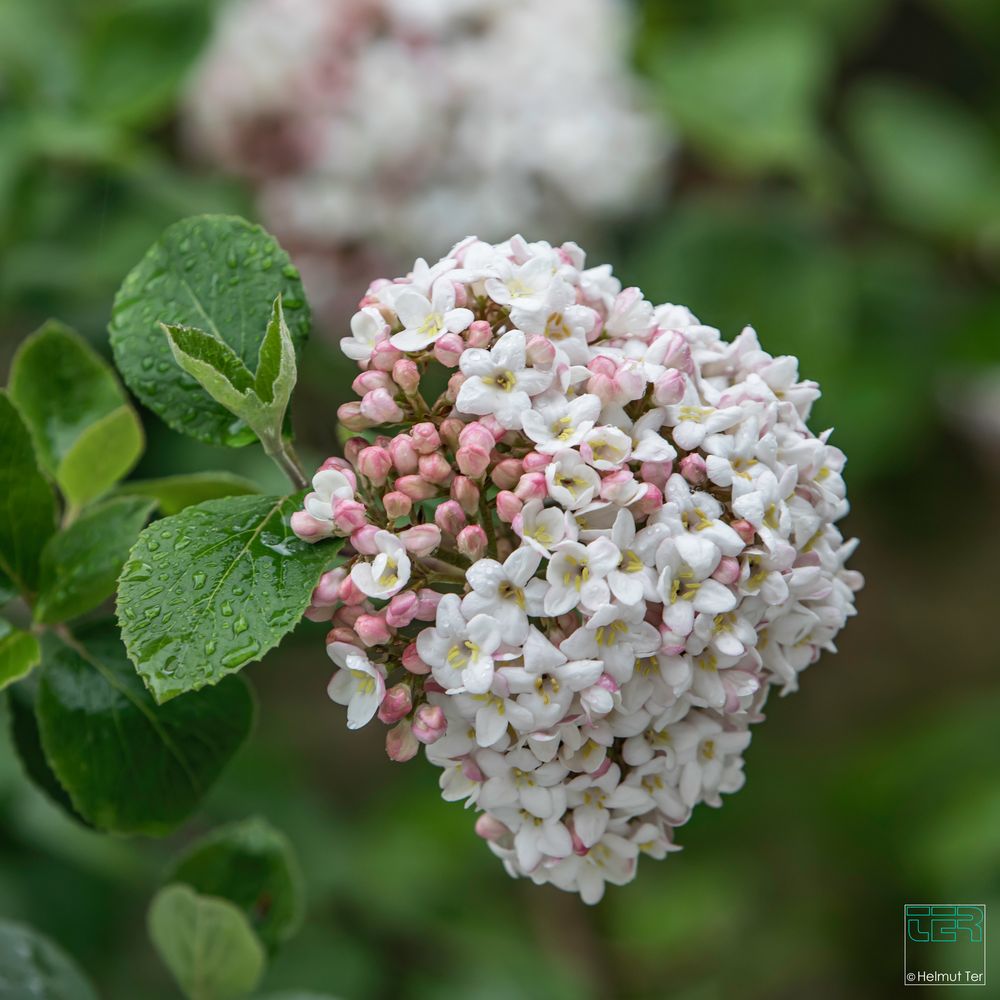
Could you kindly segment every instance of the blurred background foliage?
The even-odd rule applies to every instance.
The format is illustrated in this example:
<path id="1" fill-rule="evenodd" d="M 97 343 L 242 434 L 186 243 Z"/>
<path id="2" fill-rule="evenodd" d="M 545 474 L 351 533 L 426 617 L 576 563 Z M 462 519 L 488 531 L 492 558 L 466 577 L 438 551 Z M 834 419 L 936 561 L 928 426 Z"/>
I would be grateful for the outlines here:
<path id="1" fill-rule="evenodd" d="M 1000 658 L 986 626 L 996 612 L 1000 475 L 1000 390 L 990 403 L 976 388 L 1000 375 L 1000 4 L 985 0 L 637 0 L 636 65 L 682 140 L 664 204 L 604 233 L 592 252 L 656 301 L 683 302 L 730 337 L 751 321 L 772 353 L 793 352 L 826 392 L 813 421 L 846 450 L 854 509 L 847 528 L 864 539 L 855 563 L 869 579 L 838 655 L 808 673 L 801 693 L 774 703 L 748 754 L 748 786 L 719 812 L 703 808 L 677 836 L 687 849 L 664 864 L 643 861 L 638 879 L 591 911 L 557 892 L 510 881 L 471 831 L 471 816 L 438 800 L 432 768 L 389 764 L 377 732 L 351 734 L 321 694 L 328 675 L 320 627 L 308 625 L 252 675 L 263 707 L 257 733 L 192 824 L 166 842 L 102 838 L 74 824 L 28 784 L 7 748 L 0 755 L 0 915 L 32 923 L 77 958 L 109 999 L 177 997 L 144 932 L 144 907 L 181 846 L 216 823 L 261 813 L 290 836 L 306 874 L 310 907 L 304 929 L 275 957 L 266 990 L 314 990 L 349 997 L 876 997 L 898 986 L 903 902 L 954 899 L 1000 905 Z M 247 192 L 186 162 L 176 125 L 177 94 L 210 29 L 213 4 L 192 0 L 4 0 L 0 5 L 0 369 L 26 333 L 54 314 L 104 349 L 110 300 L 118 283 L 167 223 L 203 210 L 254 213 Z M 332 415 L 348 391 L 349 371 L 317 335 L 296 415 L 308 457 L 321 457 L 336 446 Z M 138 476 L 227 465 L 277 489 L 255 448 L 230 453 L 181 439 L 150 419 L 151 446 Z"/>

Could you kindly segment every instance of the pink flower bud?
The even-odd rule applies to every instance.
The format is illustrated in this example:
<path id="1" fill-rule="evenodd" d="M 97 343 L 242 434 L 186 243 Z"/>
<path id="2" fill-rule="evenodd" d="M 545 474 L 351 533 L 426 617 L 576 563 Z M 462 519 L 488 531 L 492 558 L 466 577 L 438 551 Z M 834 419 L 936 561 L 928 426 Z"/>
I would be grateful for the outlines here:
<path id="1" fill-rule="evenodd" d="M 644 493 L 640 499 L 631 505 L 631 509 L 636 516 L 647 516 L 663 506 L 664 500 L 662 491 L 657 487 L 652 484 L 646 484 Z"/>
<path id="2" fill-rule="evenodd" d="M 533 451 L 526 454 L 522 460 L 523 468 L 525 472 L 544 472 L 547 467 L 552 461 L 552 456 Z"/>
<path id="3" fill-rule="evenodd" d="M 672 472 L 673 462 L 654 462 L 648 461 L 642 463 L 640 467 L 640 476 L 643 481 L 656 486 L 661 490 L 665 489 L 668 480 Z"/>
<path id="4" fill-rule="evenodd" d="M 467 286 L 464 282 L 458 281 L 452 281 L 451 283 L 455 293 L 455 305 L 459 308 L 465 308 L 469 302 Z"/>
<path id="5" fill-rule="evenodd" d="M 344 534 L 350 534 L 367 523 L 367 511 L 364 505 L 355 500 L 334 500 L 332 510 L 333 522 L 338 531 Z"/>
<path id="6" fill-rule="evenodd" d="M 354 628 L 362 642 L 368 647 L 382 645 L 388 642 L 391 637 L 391 632 L 383 614 L 361 614 L 354 623 Z"/>
<path id="7" fill-rule="evenodd" d="M 459 503 L 464 512 L 471 515 L 477 511 L 481 492 L 472 480 L 464 476 L 457 476 L 452 480 L 450 491 L 451 497 Z"/>
<path id="8" fill-rule="evenodd" d="M 462 474 L 474 479 L 479 479 L 484 475 L 490 464 L 490 453 L 474 446 L 461 446 L 456 453 L 456 461 Z"/>
<path id="9" fill-rule="evenodd" d="M 404 355 L 400 351 L 391 345 L 387 339 L 376 344 L 370 360 L 370 367 L 379 371 L 390 372 L 395 364 Z"/>
<path id="10" fill-rule="evenodd" d="M 351 533 L 350 538 L 351 544 L 359 554 L 366 555 L 376 555 L 379 551 L 375 541 L 375 537 L 378 533 L 380 529 L 375 524 L 365 524 Z"/>
<path id="11" fill-rule="evenodd" d="M 405 494 L 398 491 L 392 491 L 383 495 L 383 504 L 386 511 L 387 517 L 391 520 L 408 516 L 412 509 L 412 499 Z"/>
<path id="12" fill-rule="evenodd" d="M 358 375 L 352 383 L 352 388 L 357 395 L 362 396 L 368 392 L 377 389 L 393 389 L 393 381 L 385 372 L 370 370 Z"/>
<path id="13" fill-rule="evenodd" d="M 418 609 L 419 599 L 415 591 L 407 590 L 394 595 L 386 609 L 386 623 L 393 628 L 404 628 L 412 622 Z"/>
<path id="14" fill-rule="evenodd" d="M 409 714 L 412 708 L 412 696 L 410 686 L 404 683 L 399 683 L 387 689 L 377 714 L 378 720 L 391 726 Z"/>
<path id="15" fill-rule="evenodd" d="M 523 474 L 514 491 L 515 495 L 524 502 L 534 499 L 544 499 L 547 495 L 548 490 L 545 475 L 541 471 Z"/>
<path id="16" fill-rule="evenodd" d="M 301 539 L 308 542 L 314 542 L 331 536 L 333 532 L 333 526 L 330 522 L 317 519 L 305 511 L 300 510 L 293 513 L 290 520 L 290 525 L 294 533 Z"/>
<path id="17" fill-rule="evenodd" d="M 425 675 L 430 673 L 430 667 L 421 660 L 417 651 L 415 642 L 411 642 L 404 650 L 401 659 L 403 667 L 408 671 L 416 675 Z"/>
<path id="18" fill-rule="evenodd" d="M 480 416 L 478 422 L 479 426 L 486 429 L 493 437 L 494 444 L 500 441 L 509 431 L 491 414 Z"/>
<path id="19" fill-rule="evenodd" d="M 617 365 L 613 358 L 603 355 L 599 355 L 588 362 L 587 366 L 588 370 L 597 375 L 603 375 L 610 379 L 614 378 L 617 371 Z"/>
<path id="20" fill-rule="evenodd" d="M 397 471 L 402 475 L 416 474 L 418 467 L 418 454 L 409 436 L 405 434 L 399 434 L 390 441 L 387 448 Z"/>
<path id="21" fill-rule="evenodd" d="M 368 613 L 372 610 L 367 600 L 354 604 L 342 604 L 336 611 L 332 620 L 336 627 L 349 628 L 354 636 L 352 643 L 361 647 L 361 641 L 354 630 L 354 624 L 361 615 Z"/>
<path id="22" fill-rule="evenodd" d="M 526 357 L 530 365 L 541 368 L 548 368 L 554 363 L 556 355 L 555 346 L 546 337 L 538 335 L 530 338 L 526 345 Z"/>
<path id="23" fill-rule="evenodd" d="M 384 485 L 393 464 L 389 451 L 385 447 L 369 446 L 361 451 L 357 458 L 357 467 L 359 472 L 375 485 Z"/>
<path id="24" fill-rule="evenodd" d="M 505 490 L 500 492 L 496 498 L 496 508 L 498 517 L 502 522 L 510 524 L 521 510 L 523 506 L 523 501 L 513 493 Z"/>
<path id="25" fill-rule="evenodd" d="M 735 584 L 739 578 L 741 569 L 739 561 L 735 557 L 727 556 L 723 556 L 716 569 L 711 575 L 713 579 L 727 586 Z"/>
<path id="26" fill-rule="evenodd" d="M 743 541 L 748 545 L 754 541 L 756 530 L 752 524 L 744 519 L 732 521 L 730 525 Z"/>
<path id="27" fill-rule="evenodd" d="M 458 447 L 459 436 L 465 425 L 459 418 L 446 418 L 441 424 L 439 429 L 440 437 L 448 446 L 454 450 Z"/>
<path id="28" fill-rule="evenodd" d="M 398 536 L 407 550 L 418 556 L 428 556 L 440 545 L 442 533 L 439 527 L 435 524 L 419 524 L 404 530 Z"/>
<path id="29" fill-rule="evenodd" d="M 472 447 L 490 453 L 495 445 L 495 438 L 492 432 L 482 423 L 475 421 L 464 426 L 459 434 L 458 442 L 460 447 L 467 448 Z"/>
<path id="30" fill-rule="evenodd" d="M 361 402 L 353 401 L 341 405 L 337 412 L 337 419 L 344 428 L 351 431 L 362 431 L 372 426 L 372 422 L 361 413 Z"/>
<path id="31" fill-rule="evenodd" d="M 356 464 L 357 459 L 361 452 L 371 444 L 364 437 L 352 437 L 345 442 L 344 449 L 345 457 L 352 465 Z"/>
<path id="32" fill-rule="evenodd" d="M 492 481 L 500 490 L 512 490 L 519 481 L 523 471 L 523 465 L 518 459 L 508 458 L 497 463 L 490 475 Z"/>
<path id="33" fill-rule="evenodd" d="M 467 523 L 466 515 L 459 504 L 453 500 L 447 500 L 436 507 L 434 514 L 434 521 L 444 533 L 455 537 Z"/>
<path id="34" fill-rule="evenodd" d="M 403 493 L 414 501 L 426 500 L 436 496 L 438 492 L 438 486 L 429 482 L 418 475 L 406 475 L 396 479 L 394 485 L 395 490 Z"/>
<path id="35" fill-rule="evenodd" d="M 347 576 L 341 585 L 339 596 L 341 601 L 347 606 L 354 606 L 362 604 L 367 597 L 356 586 L 353 582 L 350 576 Z"/>
<path id="36" fill-rule="evenodd" d="M 441 600 L 444 595 L 437 591 L 427 588 L 422 588 L 417 592 L 418 600 L 418 604 L 415 616 L 418 620 L 425 621 L 434 621 L 436 617 L 437 609 Z"/>
<path id="37" fill-rule="evenodd" d="M 361 645 L 359 638 L 353 628 L 339 626 L 330 630 L 327 635 L 325 641 L 327 645 L 338 642 L 356 646 L 360 649 Z"/>
<path id="38" fill-rule="evenodd" d="M 635 481 L 631 471 L 627 468 L 622 468 L 603 476 L 599 491 L 600 499 L 609 500 L 617 500 L 630 490 Z"/>
<path id="39" fill-rule="evenodd" d="M 407 396 L 413 396 L 419 388 L 420 380 L 420 372 L 418 367 L 412 359 L 402 358 L 394 364 L 392 371 L 392 379 Z"/>
<path id="40" fill-rule="evenodd" d="M 333 613 L 333 605 L 324 605 L 310 604 L 302 614 L 307 620 L 319 623 L 330 621 Z"/>
<path id="41" fill-rule="evenodd" d="M 386 738 L 386 753 L 391 760 L 398 762 L 406 762 L 415 756 L 419 748 L 419 743 L 413 735 L 411 724 L 405 719 L 388 732 Z"/>
<path id="42" fill-rule="evenodd" d="M 487 547 L 487 537 L 483 528 L 478 525 L 468 525 L 457 535 L 457 547 L 459 552 L 471 560 L 477 560 L 483 556 Z"/>
<path id="43" fill-rule="evenodd" d="M 454 471 L 444 455 L 439 452 L 421 455 L 418 461 L 418 469 L 421 476 L 430 482 L 445 485 L 449 484 L 454 475 Z"/>
<path id="44" fill-rule="evenodd" d="M 477 819 L 475 823 L 475 833 L 483 839 L 492 842 L 498 840 L 505 835 L 509 834 L 511 830 L 489 813 L 482 813 Z"/>
<path id="45" fill-rule="evenodd" d="M 434 343 L 433 352 L 435 359 L 446 368 L 455 368 L 459 363 L 462 354 L 466 347 L 465 341 L 457 334 L 448 333 L 443 335 Z"/>
<path id="46" fill-rule="evenodd" d="M 338 456 L 332 456 L 325 459 L 317 471 L 326 471 L 332 469 L 342 472 L 350 482 L 354 489 L 356 486 L 356 481 L 353 469 L 348 461 Z"/>
<path id="47" fill-rule="evenodd" d="M 485 348 L 490 344 L 493 338 L 493 331 L 490 323 L 484 320 L 475 320 L 465 332 L 465 338 L 468 346 L 476 348 Z"/>
<path id="48" fill-rule="evenodd" d="M 694 453 L 687 455 L 679 461 L 679 470 L 684 479 L 693 485 L 703 485 L 707 480 L 707 469 L 705 460 L 701 455 Z"/>
<path id="49" fill-rule="evenodd" d="M 392 423 L 397 423 L 403 420 L 404 412 L 395 401 L 391 393 L 385 389 L 375 389 L 365 394 L 361 401 L 360 407 L 362 415 L 373 424 Z"/>
<path id="50" fill-rule="evenodd" d="M 683 398 L 685 390 L 685 382 L 682 373 L 675 368 L 670 368 L 656 379 L 653 389 L 653 400 L 659 406 L 676 404 Z"/>
<path id="51" fill-rule="evenodd" d="M 348 572 L 341 567 L 326 572 L 320 578 L 312 594 L 311 604 L 321 606 L 332 606 L 339 601 L 339 589 Z"/>
<path id="52" fill-rule="evenodd" d="M 431 745 L 444 736 L 447 726 L 447 721 L 443 709 L 438 706 L 433 706 L 425 703 L 418 708 L 415 714 L 412 729 L 414 737 L 420 742 L 426 745 Z"/>
<path id="53" fill-rule="evenodd" d="M 440 436 L 434 424 L 429 422 L 422 422 L 413 426 L 410 432 L 410 437 L 415 451 L 420 455 L 432 454 L 440 450 L 441 446 Z"/>

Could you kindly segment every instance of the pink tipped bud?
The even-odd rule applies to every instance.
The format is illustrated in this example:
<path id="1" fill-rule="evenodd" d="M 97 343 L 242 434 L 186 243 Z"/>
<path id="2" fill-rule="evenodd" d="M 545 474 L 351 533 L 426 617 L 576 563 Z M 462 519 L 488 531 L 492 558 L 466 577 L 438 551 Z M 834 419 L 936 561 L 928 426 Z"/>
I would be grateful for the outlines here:
<path id="1" fill-rule="evenodd" d="M 436 742 L 445 734 L 447 727 L 447 721 L 442 707 L 423 704 L 417 710 L 415 714 L 412 728 L 413 734 L 418 741 L 426 745 L 430 745 Z"/>
<path id="2" fill-rule="evenodd" d="M 361 373 L 353 380 L 352 389 L 360 396 L 379 388 L 387 390 L 393 388 L 393 381 L 386 372 L 370 370 Z"/>
<path id="3" fill-rule="evenodd" d="M 378 533 L 380 529 L 375 525 L 371 524 L 365 524 L 351 533 L 350 538 L 351 544 L 359 554 L 366 555 L 376 555 L 379 551 L 375 541 L 375 537 Z"/>
<path id="4" fill-rule="evenodd" d="M 442 534 L 440 528 L 435 524 L 419 524 L 404 530 L 398 536 L 408 551 L 418 556 L 428 556 L 440 545 Z"/>
<path id="5" fill-rule="evenodd" d="M 319 623 L 330 621 L 333 613 L 333 607 L 330 605 L 324 605 L 310 604 L 302 614 L 307 620 Z"/>
<path id="6" fill-rule="evenodd" d="M 493 338 L 493 331 L 490 323 L 484 320 L 477 320 L 472 323 L 465 333 L 465 338 L 468 346 L 476 348 L 484 348 L 489 345 Z"/>
<path id="7" fill-rule="evenodd" d="M 490 475 L 492 481 L 500 490 L 511 490 L 517 485 L 524 470 L 522 462 L 513 458 L 507 458 L 497 463 Z"/>
<path id="8" fill-rule="evenodd" d="M 445 394 L 446 399 L 453 403 L 457 400 L 459 392 L 465 380 L 465 376 L 461 372 L 457 372 L 449 378 Z"/>
<path id="9" fill-rule="evenodd" d="M 350 629 L 354 637 L 351 641 L 354 645 L 362 646 L 361 640 L 354 631 L 354 624 L 361 615 L 371 612 L 370 606 L 366 601 L 356 604 L 342 604 L 337 610 L 332 620 L 335 626 Z"/>
<path id="10" fill-rule="evenodd" d="M 301 539 L 308 542 L 314 542 L 330 536 L 333 531 L 333 526 L 330 522 L 317 519 L 305 511 L 296 511 L 291 515 L 290 525 L 294 533 Z"/>
<path id="11" fill-rule="evenodd" d="M 332 606 L 339 601 L 339 589 L 347 574 L 345 568 L 337 568 L 323 574 L 314 589 L 311 599 L 311 604 L 319 606 Z"/>
<path id="12" fill-rule="evenodd" d="M 391 520 L 408 516 L 412 509 L 412 501 L 410 497 L 403 493 L 398 491 L 392 491 L 385 494 L 383 498 L 383 504 L 386 511 L 387 517 Z"/>
<path id="13" fill-rule="evenodd" d="M 391 345 L 388 340 L 377 343 L 374 349 L 369 363 L 371 368 L 381 371 L 390 372 L 395 364 L 403 355 L 400 351 Z"/>
<path id="14" fill-rule="evenodd" d="M 755 537 L 756 530 L 751 523 L 743 519 L 732 521 L 730 525 L 743 541 L 748 545 L 752 543 Z"/>
<path id="15" fill-rule="evenodd" d="M 433 454 L 441 449 L 441 438 L 434 424 L 429 422 L 422 422 L 415 425 L 410 432 L 410 436 L 415 451 L 420 455 Z"/>
<path id="16" fill-rule="evenodd" d="M 419 601 L 417 594 L 411 590 L 407 590 L 394 595 L 386 609 L 386 623 L 393 628 L 404 628 L 412 622 L 418 609 Z"/>
<path id="17" fill-rule="evenodd" d="M 460 471 L 464 475 L 474 479 L 479 479 L 484 475 L 490 464 L 490 453 L 474 446 L 461 446 L 456 453 L 456 460 Z"/>
<path id="18" fill-rule="evenodd" d="M 373 424 L 392 423 L 397 423 L 403 420 L 404 412 L 398 405 L 390 392 L 385 389 L 375 389 L 365 394 L 361 401 L 360 407 L 362 415 Z"/>
<path id="19" fill-rule="evenodd" d="M 545 336 L 532 336 L 526 343 L 526 357 L 530 364 L 536 367 L 547 368 L 554 363 L 556 355 L 555 347 Z"/>
<path id="20" fill-rule="evenodd" d="M 389 442 L 387 449 L 398 472 L 402 475 L 416 474 L 418 467 L 418 454 L 409 436 L 405 434 L 399 434 Z"/>
<path id="21" fill-rule="evenodd" d="M 629 468 L 623 468 L 610 473 L 602 478 L 599 493 L 602 499 L 612 501 L 620 499 L 632 490 L 635 480 Z"/>
<path id="22" fill-rule="evenodd" d="M 369 441 L 362 437 L 352 437 L 345 442 L 344 449 L 345 458 L 352 466 L 356 464 L 357 459 L 361 452 L 370 445 Z"/>
<path id="23" fill-rule="evenodd" d="M 387 690 L 377 713 L 378 719 L 385 724 L 392 725 L 407 716 L 412 708 L 412 696 L 410 686 L 404 683 L 398 683 Z"/>
<path id="24" fill-rule="evenodd" d="M 610 379 L 616 375 L 618 367 L 615 361 L 610 357 L 603 355 L 599 355 L 588 362 L 587 369 L 596 375 L 603 375 Z"/>
<path id="25" fill-rule="evenodd" d="M 407 396 L 413 396 L 419 388 L 420 380 L 420 372 L 418 367 L 412 359 L 402 358 L 393 364 L 392 373 L 392 379 Z"/>
<path id="26" fill-rule="evenodd" d="M 361 645 L 359 638 L 353 628 L 348 628 L 343 626 L 339 626 L 331 629 L 327 634 L 325 641 L 327 645 L 338 642 L 356 646 L 360 649 Z"/>
<path id="27" fill-rule="evenodd" d="M 379 614 L 362 614 L 355 621 L 354 628 L 362 642 L 368 647 L 382 645 L 389 641 L 392 633 L 383 615 Z"/>
<path id="28" fill-rule="evenodd" d="M 483 528 L 478 525 L 468 525 L 457 536 L 457 547 L 459 552 L 471 560 L 477 560 L 483 556 L 487 547 L 487 537 Z"/>
<path id="29" fill-rule="evenodd" d="M 672 405 L 678 403 L 683 398 L 685 390 L 685 382 L 682 373 L 675 368 L 671 368 L 658 377 L 654 384 L 653 391 L 653 400 L 658 405 Z"/>
<path id="30" fill-rule="evenodd" d="M 707 480 L 707 467 L 704 459 L 700 454 L 693 453 L 685 456 L 679 463 L 679 470 L 684 479 L 693 485 L 703 485 Z"/>
<path id="31" fill-rule="evenodd" d="M 446 418 L 441 424 L 439 430 L 441 439 L 453 450 L 458 447 L 459 436 L 465 425 L 459 418 Z"/>
<path id="32" fill-rule="evenodd" d="M 389 451 L 383 447 L 371 446 L 362 450 L 357 457 L 357 468 L 359 472 L 375 485 L 384 485 L 393 464 Z"/>
<path id="33" fill-rule="evenodd" d="M 646 484 L 644 493 L 640 499 L 633 504 L 631 508 L 634 514 L 638 516 L 648 516 L 663 506 L 664 500 L 663 493 L 658 487 L 651 484 Z"/>
<path id="34" fill-rule="evenodd" d="M 356 500 L 334 500 L 332 508 L 333 522 L 339 532 L 343 534 L 350 534 L 367 523 L 367 512 L 365 506 Z"/>
<path id="35" fill-rule="evenodd" d="M 417 675 L 425 675 L 430 673 L 430 668 L 420 657 L 417 651 L 415 642 L 411 642 L 404 650 L 401 659 L 402 664 L 405 669 L 411 673 Z"/>
<path id="36" fill-rule="evenodd" d="M 524 473 L 514 490 L 515 495 L 524 502 L 534 499 L 544 499 L 547 495 L 547 484 L 545 476 L 542 472 Z"/>
<path id="37" fill-rule="evenodd" d="M 444 533 L 455 537 L 467 523 L 466 514 L 455 500 L 448 500 L 437 506 L 434 515 L 435 522 Z"/>
<path id="38" fill-rule="evenodd" d="M 451 282 L 455 295 L 455 305 L 459 308 L 464 308 L 467 306 L 469 299 L 468 287 L 464 282 L 458 281 Z"/>
<path id="39" fill-rule="evenodd" d="M 352 401 L 341 405 L 337 412 L 337 419 L 342 426 L 351 431 L 361 431 L 373 426 L 372 422 L 362 414 L 360 402 Z"/>
<path id="40" fill-rule="evenodd" d="M 430 482 L 445 485 L 449 484 L 454 475 L 454 470 L 442 453 L 436 452 L 431 454 L 421 455 L 418 462 L 419 475 Z"/>
<path id="41" fill-rule="evenodd" d="M 482 422 L 476 421 L 464 426 L 459 434 L 459 446 L 477 448 L 488 453 L 492 450 L 495 444 L 494 434 Z"/>
<path id="42" fill-rule="evenodd" d="M 433 352 L 435 359 L 446 368 L 456 368 L 466 345 L 462 338 L 456 334 L 447 333 L 443 335 L 434 343 Z"/>
<path id="43" fill-rule="evenodd" d="M 739 578 L 741 569 L 739 561 L 735 557 L 727 556 L 723 556 L 716 569 L 712 574 L 713 579 L 727 586 L 735 584 Z"/>
<path id="44" fill-rule="evenodd" d="M 411 724 L 405 719 L 388 732 L 386 738 L 386 752 L 389 758 L 396 762 L 406 762 L 415 756 L 419 748 L 419 743 L 413 735 Z"/>
<path id="45" fill-rule="evenodd" d="M 492 436 L 495 443 L 499 442 L 509 432 L 497 419 L 493 414 L 480 416 L 478 421 L 479 425 L 487 430 Z"/>
<path id="46" fill-rule="evenodd" d="M 349 463 L 345 459 L 338 456 L 332 456 L 325 459 L 317 471 L 325 471 L 333 469 L 343 472 L 354 486 L 354 473 Z"/>
<path id="47" fill-rule="evenodd" d="M 640 470 L 640 476 L 643 481 L 654 485 L 663 491 L 672 472 L 673 462 L 653 462 L 649 461 L 641 463 Z"/>
<path id="48" fill-rule="evenodd" d="M 403 493 L 414 501 L 426 500 L 436 496 L 439 488 L 434 484 L 429 482 L 418 475 L 406 475 L 396 479 L 394 485 L 396 491 Z"/>
<path id="49" fill-rule="evenodd" d="M 513 493 L 505 490 L 500 492 L 496 498 L 496 509 L 498 517 L 501 521 L 508 524 L 512 523 L 514 519 L 520 512 L 523 506 L 522 500 Z"/>
<path id="50" fill-rule="evenodd" d="M 552 456 L 533 451 L 524 456 L 522 463 L 525 472 L 544 472 L 547 467 L 552 461 Z"/>
<path id="51" fill-rule="evenodd" d="M 457 501 L 465 513 L 471 515 L 477 511 L 481 492 L 472 480 L 464 476 L 458 476 L 451 482 L 451 497 Z"/>
<path id="52" fill-rule="evenodd" d="M 366 600 L 366 595 L 357 588 L 350 576 L 347 576 L 341 585 L 339 596 L 344 605 L 351 606 L 361 605 Z"/>
<path id="53" fill-rule="evenodd" d="M 510 829 L 497 819 L 488 813 L 482 813 L 476 820 L 474 829 L 476 834 L 483 839 L 487 841 L 493 842 L 510 833 Z"/>

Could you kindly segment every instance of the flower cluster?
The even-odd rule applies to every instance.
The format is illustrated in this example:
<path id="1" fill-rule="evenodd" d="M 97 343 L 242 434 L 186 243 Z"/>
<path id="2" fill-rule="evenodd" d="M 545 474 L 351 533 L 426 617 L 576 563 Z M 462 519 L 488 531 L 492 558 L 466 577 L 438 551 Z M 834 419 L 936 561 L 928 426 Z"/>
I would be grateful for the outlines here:
<path id="1" fill-rule="evenodd" d="M 577 244 L 529 243 L 517 236 L 498 246 L 467 238 L 431 267 L 421 259 L 406 278 L 372 283 L 341 345 L 362 370 L 353 385 L 361 400 L 342 405 L 339 420 L 358 435 L 320 469 L 292 527 L 304 539 L 345 536 L 348 563 L 323 577 L 307 614 L 332 623 L 327 649 L 339 668 L 328 689 L 355 728 L 376 717 L 390 726 L 386 750 L 395 761 L 411 758 L 421 743 L 441 771 L 442 794 L 479 810 L 476 828 L 511 873 L 599 899 L 606 884 L 630 881 L 641 852 L 658 858 L 673 850 L 672 833 L 701 801 L 715 806 L 743 784 L 743 755 L 771 685 L 790 691 L 851 616 L 862 577 L 844 567 L 855 543 L 844 542 L 834 523 L 847 512 L 842 453 L 805 426 L 818 386 L 798 379 L 796 358 L 769 356 L 748 327 L 729 344 L 680 305 L 651 305 L 637 288 L 622 289 L 608 266 L 588 267 Z"/>
<path id="2" fill-rule="evenodd" d="M 430 250 L 438 254 L 470 230 L 498 239 L 515 229 L 578 232 L 582 221 L 620 214 L 651 198 L 669 145 L 658 119 L 644 109 L 628 64 L 630 15 L 628 0 L 236 0 L 228 6 L 188 93 L 186 120 L 192 145 L 204 158 L 255 184 L 262 219 L 292 252 L 303 273 L 312 305 L 324 316 L 341 321 L 371 276 Z"/>

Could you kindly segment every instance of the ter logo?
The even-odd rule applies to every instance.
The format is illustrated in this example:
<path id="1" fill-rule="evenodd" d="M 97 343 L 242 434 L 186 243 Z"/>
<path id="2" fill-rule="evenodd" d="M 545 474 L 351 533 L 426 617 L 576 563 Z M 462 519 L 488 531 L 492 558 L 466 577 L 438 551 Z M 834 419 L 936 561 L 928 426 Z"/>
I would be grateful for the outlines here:
<path id="1" fill-rule="evenodd" d="M 905 908 L 907 937 L 913 942 L 966 942 L 977 944 L 983 942 L 983 928 L 984 912 L 982 907 L 967 905 L 921 905 L 907 904 Z"/>

